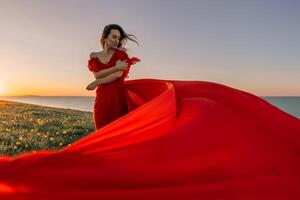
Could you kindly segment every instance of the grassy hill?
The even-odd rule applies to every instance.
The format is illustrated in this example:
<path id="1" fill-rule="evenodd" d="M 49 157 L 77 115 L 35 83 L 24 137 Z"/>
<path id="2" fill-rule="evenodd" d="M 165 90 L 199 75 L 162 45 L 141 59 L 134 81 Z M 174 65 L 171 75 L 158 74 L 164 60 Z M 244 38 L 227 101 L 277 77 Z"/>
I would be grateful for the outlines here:
<path id="1" fill-rule="evenodd" d="M 93 113 L 68 109 L 55 108 L 28 104 L 5 101 L 0 101 L 0 155 L 14 155 L 26 152 L 39 150 L 42 149 L 46 150 L 51 149 L 59 149 L 77 140 L 94 131 Z"/>

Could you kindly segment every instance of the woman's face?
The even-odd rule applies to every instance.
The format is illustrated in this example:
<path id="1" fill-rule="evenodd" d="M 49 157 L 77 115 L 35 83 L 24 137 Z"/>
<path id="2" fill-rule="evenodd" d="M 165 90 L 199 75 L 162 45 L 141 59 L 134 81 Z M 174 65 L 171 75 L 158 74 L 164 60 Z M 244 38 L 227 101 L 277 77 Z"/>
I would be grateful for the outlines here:
<path id="1" fill-rule="evenodd" d="M 112 29 L 111 28 L 110 33 L 106 39 L 105 40 L 105 41 L 107 48 L 117 48 L 118 44 L 119 46 L 120 38 L 120 33 L 119 31 L 115 29 Z"/>

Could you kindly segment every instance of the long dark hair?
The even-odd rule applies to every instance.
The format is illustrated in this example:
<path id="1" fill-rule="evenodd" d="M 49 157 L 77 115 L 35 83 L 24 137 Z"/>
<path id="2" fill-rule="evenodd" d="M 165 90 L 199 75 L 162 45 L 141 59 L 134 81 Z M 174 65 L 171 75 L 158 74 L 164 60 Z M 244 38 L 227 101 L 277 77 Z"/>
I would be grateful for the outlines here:
<path id="1" fill-rule="evenodd" d="M 111 28 L 112 29 L 115 29 L 119 31 L 120 33 L 120 38 L 119 43 L 117 47 L 118 48 L 122 47 L 125 51 L 127 50 L 124 45 L 126 44 L 127 40 L 128 39 L 135 42 L 139 45 L 139 43 L 135 40 L 130 37 L 132 36 L 136 38 L 136 36 L 129 34 L 124 31 L 122 27 L 116 24 L 109 24 L 105 26 L 103 30 L 102 35 L 100 39 L 100 44 L 103 49 L 104 49 L 104 39 L 106 39 L 110 33 Z"/>

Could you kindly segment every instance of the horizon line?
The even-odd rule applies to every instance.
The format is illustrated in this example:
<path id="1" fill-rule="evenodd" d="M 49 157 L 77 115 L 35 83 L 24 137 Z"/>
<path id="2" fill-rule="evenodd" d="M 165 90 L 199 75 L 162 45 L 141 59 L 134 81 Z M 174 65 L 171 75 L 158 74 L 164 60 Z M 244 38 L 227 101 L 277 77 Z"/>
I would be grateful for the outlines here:
<path id="1" fill-rule="evenodd" d="M 95 95 L 90 96 L 86 95 L 11 95 L 7 96 L 0 96 L 0 98 L 13 97 L 95 97 Z M 264 97 L 300 97 L 300 95 L 257 95 L 255 96 Z"/>

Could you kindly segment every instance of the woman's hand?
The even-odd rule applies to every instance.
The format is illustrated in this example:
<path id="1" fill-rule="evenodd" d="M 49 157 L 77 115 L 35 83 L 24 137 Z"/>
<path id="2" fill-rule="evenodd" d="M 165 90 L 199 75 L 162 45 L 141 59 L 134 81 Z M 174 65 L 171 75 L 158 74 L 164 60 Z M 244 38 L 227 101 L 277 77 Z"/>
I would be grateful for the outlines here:
<path id="1" fill-rule="evenodd" d="M 86 88 L 88 90 L 92 90 L 96 89 L 97 85 L 96 81 L 93 81 L 93 82 L 89 84 Z"/>
<path id="2" fill-rule="evenodd" d="M 127 69 L 128 65 L 127 61 L 126 60 L 122 61 L 121 60 L 117 60 L 116 65 L 117 69 L 121 71 L 123 71 Z"/>

